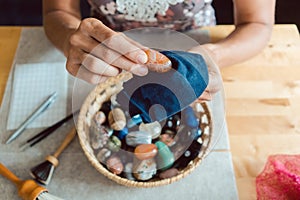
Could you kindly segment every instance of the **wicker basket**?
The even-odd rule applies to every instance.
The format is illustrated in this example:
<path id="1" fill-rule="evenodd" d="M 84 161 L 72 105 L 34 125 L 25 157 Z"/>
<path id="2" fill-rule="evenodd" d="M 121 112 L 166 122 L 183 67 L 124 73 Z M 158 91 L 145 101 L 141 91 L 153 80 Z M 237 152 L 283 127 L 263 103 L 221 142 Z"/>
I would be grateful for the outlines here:
<path id="1" fill-rule="evenodd" d="M 123 83 L 132 78 L 132 73 L 126 72 L 118 75 L 118 76 L 110 78 L 106 81 L 96 86 L 93 91 L 89 94 L 81 108 L 78 119 L 77 129 L 79 138 L 80 144 L 84 152 L 88 159 L 91 163 L 97 170 L 108 178 L 120 184 L 131 187 L 153 187 L 165 185 L 172 183 L 183 178 L 194 170 L 201 162 L 204 157 L 208 154 L 209 148 L 211 144 L 212 132 L 212 120 L 210 112 L 206 103 L 201 103 L 202 109 L 201 113 L 196 113 L 197 118 L 206 115 L 206 119 L 207 119 L 205 123 L 200 124 L 200 128 L 202 129 L 203 133 L 201 137 L 202 141 L 203 141 L 202 145 L 201 150 L 197 158 L 190 162 L 187 167 L 180 171 L 178 175 L 170 178 L 164 179 L 158 179 L 150 180 L 146 182 L 136 181 L 126 179 L 112 173 L 99 162 L 91 146 L 89 135 L 89 128 L 91 124 L 91 121 L 94 115 L 101 107 L 103 102 L 110 100 L 111 96 L 120 92 L 123 88 Z"/>

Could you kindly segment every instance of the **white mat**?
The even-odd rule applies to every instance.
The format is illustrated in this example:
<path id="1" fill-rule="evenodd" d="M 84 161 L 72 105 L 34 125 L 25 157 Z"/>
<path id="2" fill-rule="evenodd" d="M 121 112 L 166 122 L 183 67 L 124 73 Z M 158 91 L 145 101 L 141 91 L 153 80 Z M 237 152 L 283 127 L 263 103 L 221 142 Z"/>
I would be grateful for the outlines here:
<path id="1" fill-rule="evenodd" d="M 57 92 L 58 95 L 55 102 L 32 123 L 27 127 L 29 128 L 46 127 L 51 125 L 60 120 L 64 116 L 66 115 L 66 110 L 68 82 L 67 73 L 65 69 L 65 62 L 56 62 L 54 63 L 40 63 L 18 64 L 14 68 L 13 85 L 12 95 L 9 113 L 7 128 L 8 130 L 15 129 L 28 118 L 35 109 L 52 93 Z"/>

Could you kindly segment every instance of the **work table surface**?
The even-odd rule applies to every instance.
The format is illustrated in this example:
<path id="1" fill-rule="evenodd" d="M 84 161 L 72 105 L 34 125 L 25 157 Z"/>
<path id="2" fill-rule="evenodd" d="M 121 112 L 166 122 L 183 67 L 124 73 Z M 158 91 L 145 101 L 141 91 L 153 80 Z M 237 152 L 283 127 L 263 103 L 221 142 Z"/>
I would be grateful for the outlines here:
<path id="1" fill-rule="evenodd" d="M 262 171 L 267 159 L 269 155 L 280 154 L 300 154 L 300 78 L 300 44 L 299 33 L 295 25 L 275 25 L 271 39 L 266 47 L 260 54 L 249 60 L 240 64 L 224 68 L 221 71 L 224 83 L 226 107 L 226 117 L 230 141 L 230 145 L 238 190 L 240 199 L 256 199 L 255 182 L 256 176 Z M 0 78 L 0 101 L 2 100 L 6 84 L 17 47 L 22 27 L 0 27 L 0 57 L 1 69 Z M 209 31 L 210 38 L 213 42 L 221 39 L 225 37 L 232 31 L 234 27 L 229 25 L 224 25 L 207 28 L 203 28 Z"/>

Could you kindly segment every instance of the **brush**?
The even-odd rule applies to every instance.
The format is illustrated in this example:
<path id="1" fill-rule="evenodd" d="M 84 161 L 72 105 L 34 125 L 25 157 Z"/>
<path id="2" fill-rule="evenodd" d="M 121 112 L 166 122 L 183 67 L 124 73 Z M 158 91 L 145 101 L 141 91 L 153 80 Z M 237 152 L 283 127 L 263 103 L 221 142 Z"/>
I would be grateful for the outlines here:
<path id="1" fill-rule="evenodd" d="M 68 145 L 73 139 L 76 134 L 76 131 L 75 126 L 68 134 L 60 146 L 55 152 L 53 155 L 51 155 L 47 156 L 45 161 L 36 166 L 32 168 L 31 168 L 30 172 L 31 176 L 37 180 L 39 182 L 45 185 L 49 184 L 50 181 L 52 177 L 55 167 L 57 167 L 59 163 L 58 158 L 59 156 Z"/>
<path id="2" fill-rule="evenodd" d="M 32 147 L 47 137 L 51 134 L 57 129 L 67 122 L 69 120 L 79 113 L 79 110 L 78 110 L 73 113 L 49 127 L 44 130 L 26 141 L 24 144 L 20 145 L 22 151 L 26 150 L 27 148 Z"/>
<path id="3" fill-rule="evenodd" d="M 18 190 L 18 195 L 24 200 L 63 200 L 60 198 L 55 196 L 48 193 L 47 189 L 37 184 L 35 181 L 31 180 L 22 180 L 20 179 L 15 175 L 1 163 L 0 164 L 0 174 L 6 178 L 11 181 L 17 186 Z"/>

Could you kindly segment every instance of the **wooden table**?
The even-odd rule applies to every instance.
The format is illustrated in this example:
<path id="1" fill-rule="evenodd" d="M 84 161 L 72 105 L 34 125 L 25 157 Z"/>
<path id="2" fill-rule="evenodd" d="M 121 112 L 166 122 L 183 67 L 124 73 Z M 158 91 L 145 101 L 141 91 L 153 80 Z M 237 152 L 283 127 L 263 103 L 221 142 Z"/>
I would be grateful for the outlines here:
<path id="1" fill-rule="evenodd" d="M 272 37 L 267 47 L 257 56 L 243 63 L 222 69 L 226 99 L 226 111 L 230 140 L 231 150 L 239 194 L 240 199 L 256 199 L 255 182 L 255 177 L 260 173 L 264 166 L 268 156 L 274 154 L 295 154 L 300 153 L 300 70 L 300 44 L 299 33 L 295 25 L 275 25 Z M 7 79 L 9 74 L 20 35 L 21 27 L 0 27 L 0 101 L 2 101 Z M 205 28 L 210 32 L 211 40 L 216 41 L 225 37 L 233 30 L 234 26 L 217 26 L 215 27 Z"/>

